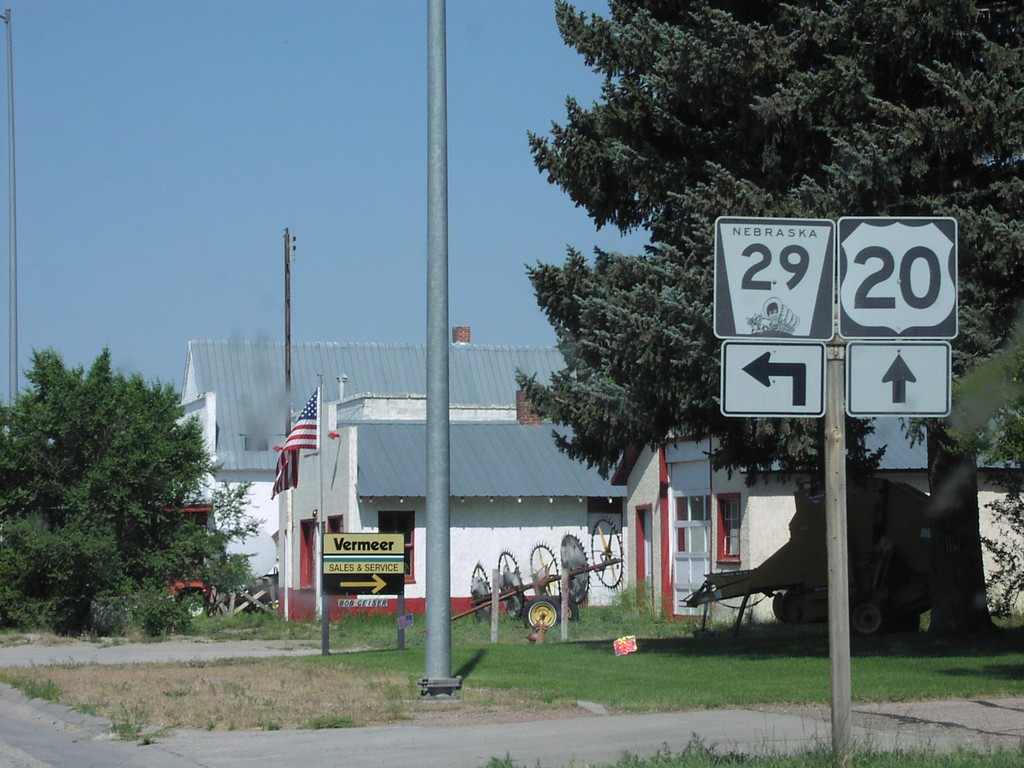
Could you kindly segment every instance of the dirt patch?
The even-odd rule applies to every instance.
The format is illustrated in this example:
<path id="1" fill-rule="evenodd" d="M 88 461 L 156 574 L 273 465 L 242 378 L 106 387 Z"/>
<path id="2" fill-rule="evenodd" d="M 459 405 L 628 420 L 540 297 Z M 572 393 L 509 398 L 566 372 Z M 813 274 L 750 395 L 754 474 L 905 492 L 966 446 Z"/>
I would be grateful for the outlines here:
<path id="1" fill-rule="evenodd" d="M 56 692 L 60 703 L 115 722 L 141 728 L 175 728 L 217 730 L 273 730 L 283 728 L 343 727 L 391 722 L 404 718 L 402 701 L 410 696 L 405 675 L 382 673 L 361 677 L 337 667 L 318 667 L 285 659 L 273 665 L 247 663 L 244 659 L 174 664 L 53 666 L 2 670 L 3 678 L 20 687 L 27 681 L 31 687 L 25 690 Z"/>
<path id="2" fill-rule="evenodd" d="M 538 703 L 536 699 L 514 693 L 475 688 L 462 692 L 457 700 L 424 699 L 404 674 L 383 672 L 353 672 L 340 665 L 311 665 L 298 660 L 282 659 L 273 664 L 252 664 L 242 658 L 169 664 L 58 665 L 0 669 L 0 678 L 37 695 L 56 696 L 60 703 L 114 722 L 115 728 L 146 729 L 251 730 L 351 727 L 392 724 L 454 725 L 494 723 L 588 716 L 573 702 Z"/>

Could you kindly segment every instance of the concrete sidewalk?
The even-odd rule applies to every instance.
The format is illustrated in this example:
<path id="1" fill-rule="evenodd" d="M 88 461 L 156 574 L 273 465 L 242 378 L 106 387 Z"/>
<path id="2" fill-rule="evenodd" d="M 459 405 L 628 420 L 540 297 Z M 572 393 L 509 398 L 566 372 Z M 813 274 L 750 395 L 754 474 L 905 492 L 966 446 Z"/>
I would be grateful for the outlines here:
<path id="1" fill-rule="evenodd" d="M 213 734 L 176 734 L 159 748 L 210 768 L 257 764 L 283 765 L 298 757 L 304 766 L 354 765 L 370 768 L 450 766 L 454 768 L 480 768 L 492 758 L 510 757 L 518 766 L 556 768 L 614 762 L 626 754 L 646 757 L 666 749 L 679 753 L 694 740 L 720 751 L 753 754 L 785 753 L 816 748 L 831 750 L 829 712 L 808 713 L 736 709 L 637 715 L 584 716 L 577 719 L 467 726 L 430 727 L 398 726 L 311 733 L 301 732 L 251 734 L 225 742 Z M 857 719 L 866 721 L 855 726 L 852 734 L 857 745 L 882 749 L 936 749 L 945 751 L 963 746 L 1018 748 L 1024 723 L 1024 698 L 1011 701 L 942 703 L 933 705 L 905 705 L 888 713 L 857 707 Z M 953 709 L 970 714 L 977 727 L 944 720 Z M 999 712 L 1007 721 L 1000 724 L 985 716 Z"/>
<path id="2" fill-rule="evenodd" d="M 52 664 L 115 664 L 207 661 L 228 658 L 255 658 L 321 654 L 320 644 L 309 641 L 271 640 L 217 641 L 186 638 L 144 643 L 110 640 L 87 641 L 61 638 L 58 642 L 48 637 L 38 641 L 0 647 L 0 667 L 27 666 L 42 666 Z"/>
<path id="3" fill-rule="evenodd" d="M 401 725 L 337 730 L 233 732 L 177 731 L 158 735 L 149 746 L 112 739 L 109 722 L 40 701 L 27 702 L 19 691 L 0 685 L 0 767 L 13 768 L 132 766 L 139 768 L 237 768 L 252 766 L 359 766 L 363 768 L 429 768 L 442 765 L 451 768 L 481 768 L 492 758 L 508 758 L 525 768 L 560 768 L 614 762 L 624 755 L 651 756 L 660 750 L 683 751 L 692 740 L 722 752 L 737 752 L 756 755 L 831 748 L 828 709 L 803 709 L 799 711 L 739 709 L 632 715 L 600 715 L 581 709 L 579 718 L 479 725 Z M 853 739 L 857 746 L 878 749 L 1018 749 L 1024 741 L 1024 698 L 1011 698 L 858 705 L 854 707 Z"/>

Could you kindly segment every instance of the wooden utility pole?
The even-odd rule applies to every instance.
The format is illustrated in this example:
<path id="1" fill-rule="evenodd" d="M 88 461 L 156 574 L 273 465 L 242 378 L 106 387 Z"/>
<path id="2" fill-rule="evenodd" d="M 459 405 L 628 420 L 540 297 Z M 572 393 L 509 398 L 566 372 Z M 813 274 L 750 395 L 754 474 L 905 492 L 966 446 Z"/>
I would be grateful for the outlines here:
<path id="1" fill-rule="evenodd" d="M 833 754 L 837 768 L 849 766 L 851 758 L 851 724 L 850 719 L 852 695 L 850 659 L 849 584 L 848 555 L 846 451 L 844 394 L 845 384 L 845 342 L 837 335 L 827 346 L 825 431 L 826 541 L 828 572 L 828 610 Z"/>

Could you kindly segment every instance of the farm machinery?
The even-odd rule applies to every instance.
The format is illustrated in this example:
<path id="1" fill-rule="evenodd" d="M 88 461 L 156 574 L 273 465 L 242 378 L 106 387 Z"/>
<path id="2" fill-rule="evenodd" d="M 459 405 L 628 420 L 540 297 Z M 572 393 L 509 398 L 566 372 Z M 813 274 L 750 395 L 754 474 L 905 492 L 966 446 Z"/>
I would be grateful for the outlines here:
<path id="1" fill-rule="evenodd" d="M 883 631 L 917 628 L 920 614 L 930 608 L 931 566 L 930 524 L 927 518 L 928 496 L 902 483 L 873 479 L 862 485 L 848 487 L 847 510 L 850 585 L 851 627 L 856 634 L 871 635 Z M 727 599 L 742 598 L 735 626 L 737 630 L 750 596 L 760 594 L 771 597 L 774 616 L 783 623 L 803 623 L 827 621 L 827 568 L 824 496 L 802 489 L 795 494 L 796 511 L 790 523 L 790 540 L 755 569 L 707 574 L 705 583 L 684 601 L 691 607 L 705 606 L 705 623 L 709 604 Z"/>
<path id="2" fill-rule="evenodd" d="M 577 536 L 568 532 L 562 538 L 557 559 L 553 549 L 545 543 L 539 543 L 531 549 L 527 574 L 525 580 L 517 559 L 508 549 L 500 553 L 496 567 L 497 581 L 492 590 L 491 579 L 483 564 L 478 562 L 473 571 L 470 588 L 472 607 L 452 617 L 452 621 L 472 615 L 479 619 L 488 618 L 495 599 L 510 617 L 523 620 L 526 626 L 532 628 L 554 628 L 562 618 L 562 583 L 568 583 L 568 619 L 576 619 L 589 593 L 591 573 L 608 589 L 618 589 L 623 579 L 623 558 L 621 534 L 616 523 L 609 518 L 601 518 L 591 528 L 591 556 L 594 562 L 588 563 L 587 552 Z"/>

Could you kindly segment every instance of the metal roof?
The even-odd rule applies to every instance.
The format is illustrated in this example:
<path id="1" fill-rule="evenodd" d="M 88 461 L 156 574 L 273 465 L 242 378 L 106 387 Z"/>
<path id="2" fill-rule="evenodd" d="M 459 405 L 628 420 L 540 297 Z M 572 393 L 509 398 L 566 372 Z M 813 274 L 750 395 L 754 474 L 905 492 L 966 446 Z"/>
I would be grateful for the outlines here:
<path id="1" fill-rule="evenodd" d="M 236 340 L 222 341 L 194 340 L 189 343 L 183 387 L 183 402 L 208 392 L 217 392 L 217 457 L 225 469 L 272 472 L 277 459 L 272 447 L 283 442 L 290 407 L 284 392 L 284 342 Z M 337 377 L 346 375 L 345 398 L 365 395 L 426 394 L 426 348 L 424 344 L 394 343 L 301 342 L 292 344 L 292 410 L 299 411 L 324 375 L 326 401 L 338 399 Z M 456 451 L 456 441 L 469 447 L 461 462 L 452 462 L 453 495 L 503 495 L 498 488 L 511 488 L 516 479 L 515 495 L 531 495 L 523 486 L 529 486 L 539 495 L 561 495 L 543 463 L 532 458 L 546 456 L 551 463 L 565 462 L 591 480 L 600 476 L 556 451 L 549 426 L 529 427 L 518 425 L 466 425 L 468 431 L 453 423 L 452 450 Z M 555 347 L 520 347 L 454 344 L 449 347 L 451 403 L 465 405 L 514 405 L 518 369 L 548 383 L 552 373 L 565 367 L 562 356 Z M 887 470 L 924 469 L 927 465 L 924 445 L 911 446 L 899 418 L 875 419 L 876 432 L 868 439 L 871 447 L 888 446 L 880 469 Z M 395 486 L 397 480 L 385 478 L 402 474 L 382 464 L 375 481 L 381 486 Z M 418 454 L 402 458 L 401 469 L 424 464 L 422 439 Z M 470 482 L 468 467 L 488 456 L 488 469 Z M 246 450 L 245 438 L 268 443 L 266 450 Z M 375 425 L 374 429 L 404 428 L 423 429 L 423 424 Z M 563 490 L 571 495 L 617 495 L 606 489 L 596 492 Z M 455 478 L 466 474 L 466 486 L 478 489 L 454 491 Z M 532 478 L 514 477 L 517 467 L 531 466 Z M 565 480 L 565 467 L 549 470 Z M 494 444 L 502 446 L 503 458 L 495 456 Z M 402 448 L 393 440 L 391 445 L 397 452 Z M 405 495 L 422 495 L 407 489 Z M 493 490 L 480 490 L 485 483 Z"/>
<path id="2" fill-rule="evenodd" d="M 866 438 L 866 445 L 869 450 L 875 450 L 883 445 L 886 449 L 879 466 L 879 470 L 923 470 L 927 468 L 927 448 L 921 441 L 912 445 L 906 433 L 905 419 L 893 417 L 874 418 L 875 431 Z"/>
<path id="3" fill-rule="evenodd" d="M 292 392 L 290 405 L 284 391 L 284 342 L 233 340 L 226 341 L 190 340 L 182 390 L 185 403 L 205 393 L 217 393 L 217 457 L 226 470 L 273 470 L 277 458 L 272 446 L 283 442 L 289 412 L 301 409 L 323 376 L 326 402 L 339 399 L 338 378 L 346 375 L 345 397 L 393 394 L 426 394 L 426 348 L 425 344 L 393 343 L 300 342 L 292 344 Z M 514 405 L 517 371 L 536 375 L 541 382 L 549 381 L 552 373 L 565 367 L 562 356 L 555 347 L 521 347 L 454 344 L 449 347 L 450 402 L 460 405 Z M 266 440 L 266 450 L 246 450 L 246 436 L 255 443 Z"/>
<path id="4" fill-rule="evenodd" d="M 517 423 L 466 423 L 451 423 L 450 456 L 451 496 L 484 497 L 622 497 L 626 490 L 600 477 L 597 472 L 566 456 L 557 449 L 550 425 L 524 425 Z M 357 438 L 358 494 L 365 496 L 400 496 L 421 497 L 426 495 L 426 429 L 424 423 L 365 423 L 359 425 Z"/>

